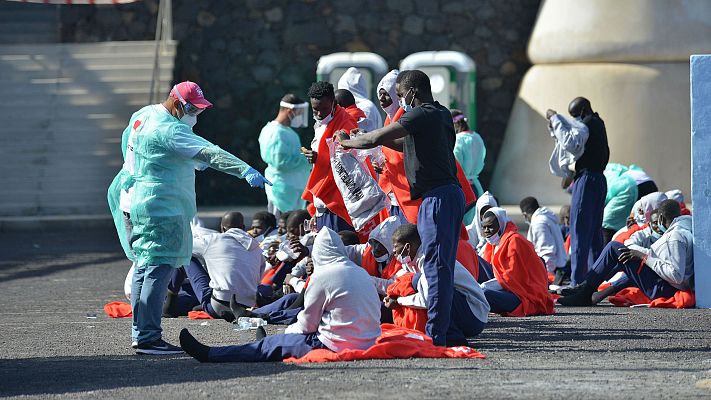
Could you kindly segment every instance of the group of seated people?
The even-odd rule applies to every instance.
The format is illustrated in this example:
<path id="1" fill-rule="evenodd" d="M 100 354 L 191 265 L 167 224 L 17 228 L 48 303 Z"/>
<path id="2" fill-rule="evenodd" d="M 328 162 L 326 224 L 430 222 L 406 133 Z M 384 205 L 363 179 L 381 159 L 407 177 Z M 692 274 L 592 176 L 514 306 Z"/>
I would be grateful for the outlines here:
<path id="1" fill-rule="evenodd" d="M 202 345 L 184 329 L 180 338 L 183 349 L 199 360 L 215 362 L 280 360 L 292 356 L 300 356 L 315 348 L 326 348 L 336 351 L 346 348 L 368 348 L 378 336 L 380 323 L 387 323 L 424 332 L 427 320 L 428 282 L 423 276 L 421 242 L 417 227 L 395 216 L 386 218 L 371 233 L 364 244 L 353 231 L 335 232 L 326 227 L 316 232 L 315 223 L 306 209 L 281 213 L 278 219 L 268 212 L 255 213 L 250 229 L 246 227 L 242 213 L 229 211 L 221 220 L 219 232 L 202 227 L 199 219 L 193 222 L 193 256 L 190 264 L 173 272 L 163 312 L 164 317 L 186 316 L 190 311 L 202 310 L 214 318 L 232 322 L 241 317 L 260 318 L 271 324 L 289 325 L 284 335 L 267 336 L 261 326 L 257 331 L 257 342 L 245 345 L 214 348 Z M 523 198 L 519 206 L 528 225 L 527 236 L 522 235 L 492 194 L 486 192 L 477 200 L 475 218 L 458 242 L 447 346 L 463 345 L 486 328 L 489 312 L 512 317 L 554 314 L 554 297 L 549 287 L 567 264 L 565 207 L 560 218 L 532 197 Z M 641 198 L 630 213 L 627 225 L 617 233 L 591 266 L 584 283 L 557 291 L 563 296 L 556 301 L 563 306 L 591 306 L 625 288 L 637 287 L 650 299 L 673 297 L 677 291 L 693 292 L 693 242 L 690 217 L 679 191 L 667 192 L 653 192 Z M 598 291 L 603 282 L 610 285 Z"/>

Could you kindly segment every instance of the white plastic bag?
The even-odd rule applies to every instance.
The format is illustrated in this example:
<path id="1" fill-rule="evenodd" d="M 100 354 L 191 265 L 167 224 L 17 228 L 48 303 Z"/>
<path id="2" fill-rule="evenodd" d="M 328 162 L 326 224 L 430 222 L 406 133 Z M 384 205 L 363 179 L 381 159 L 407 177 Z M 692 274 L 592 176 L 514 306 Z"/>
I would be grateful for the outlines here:
<path id="1" fill-rule="evenodd" d="M 362 231 L 375 216 L 385 209 L 388 199 L 375 180 L 369 173 L 367 168 L 357 158 L 351 151 L 346 151 L 329 138 L 327 142 L 329 149 L 331 166 L 335 182 L 341 194 L 348 213 L 357 232 Z"/>

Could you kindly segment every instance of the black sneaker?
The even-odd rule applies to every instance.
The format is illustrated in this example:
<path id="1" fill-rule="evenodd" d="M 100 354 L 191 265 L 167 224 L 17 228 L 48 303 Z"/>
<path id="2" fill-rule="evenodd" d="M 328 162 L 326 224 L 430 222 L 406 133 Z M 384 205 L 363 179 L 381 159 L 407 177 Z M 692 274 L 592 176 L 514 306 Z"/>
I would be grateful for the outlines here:
<path id="1" fill-rule="evenodd" d="M 177 346 L 172 345 L 168 343 L 161 339 L 159 339 L 152 342 L 146 343 L 139 343 L 136 349 L 137 354 L 163 355 L 176 354 L 180 354 L 184 352 L 182 348 Z"/>
<path id="2" fill-rule="evenodd" d="M 572 294 L 562 297 L 557 300 L 558 304 L 565 306 L 580 307 L 585 306 L 589 306 L 593 305 L 592 296 L 595 291 L 596 290 L 587 285 L 581 285 L 577 291 Z"/>
<path id="3" fill-rule="evenodd" d="M 264 339 L 267 335 L 266 331 L 265 331 L 264 327 L 260 326 L 256 329 L 255 333 L 255 337 L 256 341 L 258 341 Z"/>
<path id="4" fill-rule="evenodd" d="M 564 286 L 564 283 L 569 283 L 570 281 L 570 272 L 562 268 L 557 268 L 555 271 L 555 277 L 553 283 L 552 281 L 552 285 L 560 286 Z"/>

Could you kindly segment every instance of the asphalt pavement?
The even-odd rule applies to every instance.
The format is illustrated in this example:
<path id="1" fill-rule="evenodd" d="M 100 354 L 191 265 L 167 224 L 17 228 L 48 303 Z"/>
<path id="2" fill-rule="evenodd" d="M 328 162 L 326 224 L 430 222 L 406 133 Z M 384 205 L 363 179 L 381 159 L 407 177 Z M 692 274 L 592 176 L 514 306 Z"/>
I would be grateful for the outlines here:
<path id="1" fill-rule="evenodd" d="M 475 398 L 628 399 L 711 398 L 711 313 L 707 310 L 680 310 L 615 308 L 608 304 L 585 308 L 556 308 L 556 316 L 517 318 L 492 317 L 485 331 L 469 344 L 488 357 L 484 360 L 444 360 L 436 359 L 380 360 L 300 365 L 277 363 L 247 364 L 201 364 L 187 356 L 136 356 L 130 348 L 130 319 L 110 319 L 103 312 L 104 303 L 123 300 L 123 281 L 129 265 L 119 248 L 115 233 L 109 229 L 55 231 L 43 233 L 41 227 L 33 231 L 0 233 L 0 397 L 63 398 L 251 398 L 255 399 L 308 398 L 366 399 Z M 180 318 L 163 320 L 164 339 L 177 344 L 178 331 L 186 326 L 197 338 L 211 345 L 243 343 L 252 340 L 252 333 L 232 331 L 232 325 L 222 321 L 196 321 Z M 270 334 L 284 329 L 269 327 Z"/>

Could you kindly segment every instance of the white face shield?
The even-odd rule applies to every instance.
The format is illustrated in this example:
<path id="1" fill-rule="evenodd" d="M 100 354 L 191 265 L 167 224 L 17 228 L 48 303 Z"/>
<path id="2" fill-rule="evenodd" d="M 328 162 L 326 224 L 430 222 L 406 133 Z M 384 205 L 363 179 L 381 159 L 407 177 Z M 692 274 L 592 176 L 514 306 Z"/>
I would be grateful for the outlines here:
<path id="1" fill-rule="evenodd" d="M 290 122 L 290 126 L 294 128 L 304 128 L 308 127 L 308 110 L 309 104 L 306 102 L 298 104 L 293 104 L 282 101 L 280 103 L 280 107 L 287 108 L 292 110 L 294 114 Z"/>

